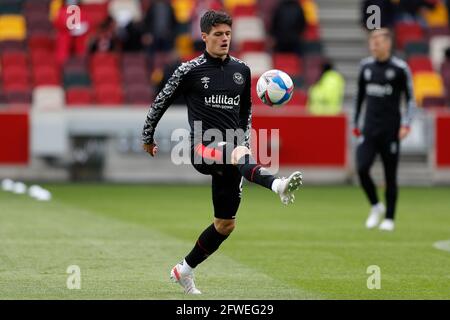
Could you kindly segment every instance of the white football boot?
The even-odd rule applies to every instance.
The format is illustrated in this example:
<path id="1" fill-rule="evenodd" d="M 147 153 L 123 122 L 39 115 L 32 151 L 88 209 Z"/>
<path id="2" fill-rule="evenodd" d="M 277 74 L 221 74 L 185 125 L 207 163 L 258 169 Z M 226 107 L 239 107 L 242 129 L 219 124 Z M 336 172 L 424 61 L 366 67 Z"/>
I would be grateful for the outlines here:
<path id="1" fill-rule="evenodd" d="M 379 203 L 376 205 L 372 206 L 370 213 L 366 221 L 366 228 L 371 229 L 377 227 L 384 215 L 386 210 L 384 205 L 383 203 Z"/>
<path id="2" fill-rule="evenodd" d="M 293 173 L 287 178 L 281 178 L 281 180 L 278 186 L 278 188 L 277 192 L 280 197 L 281 201 L 284 205 L 287 205 L 294 202 L 295 198 L 293 192 L 299 189 L 302 184 L 302 173 L 298 171 L 297 171 Z"/>
<path id="3" fill-rule="evenodd" d="M 173 267 L 170 274 L 170 277 L 172 281 L 178 283 L 183 287 L 186 294 L 195 294 L 193 295 L 201 294 L 201 291 L 196 288 L 194 281 L 194 276 L 193 272 L 192 272 L 188 274 L 183 274 L 180 272 L 181 266 L 179 263 Z"/>
<path id="4" fill-rule="evenodd" d="M 393 220 L 391 219 L 384 219 L 380 225 L 379 228 L 379 230 L 384 231 L 394 231 L 395 225 Z"/>

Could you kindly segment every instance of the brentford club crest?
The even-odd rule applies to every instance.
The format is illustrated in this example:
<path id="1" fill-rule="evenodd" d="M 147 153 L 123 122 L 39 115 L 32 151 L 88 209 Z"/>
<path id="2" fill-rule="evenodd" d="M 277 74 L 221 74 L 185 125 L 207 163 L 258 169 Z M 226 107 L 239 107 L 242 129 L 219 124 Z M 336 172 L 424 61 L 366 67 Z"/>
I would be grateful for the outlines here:
<path id="1" fill-rule="evenodd" d="M 234 82 L 239 85 L 242 85 L 244 83 L 244 79 L 241 73 L 237 72 L 235 74 L 234 72 L 233 78 Z"/>

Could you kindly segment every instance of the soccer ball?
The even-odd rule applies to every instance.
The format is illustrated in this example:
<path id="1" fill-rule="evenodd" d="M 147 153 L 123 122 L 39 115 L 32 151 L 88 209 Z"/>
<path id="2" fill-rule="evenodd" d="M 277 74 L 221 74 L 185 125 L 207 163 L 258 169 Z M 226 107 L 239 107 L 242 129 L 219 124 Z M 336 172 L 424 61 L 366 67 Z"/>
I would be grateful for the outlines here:
<path id="1" fill-rule="evenodd" d="M 294 87 L 293 82 L 289 75 L 282 71 L 275 69 L 267 71 L 263 74 L 262 74 L 258 80 L 256 87 L 257 94 L 263 103 L 269 106 L 274 107 L 279 107 L 287 103 L 291 99 L 293 92 Z"/>

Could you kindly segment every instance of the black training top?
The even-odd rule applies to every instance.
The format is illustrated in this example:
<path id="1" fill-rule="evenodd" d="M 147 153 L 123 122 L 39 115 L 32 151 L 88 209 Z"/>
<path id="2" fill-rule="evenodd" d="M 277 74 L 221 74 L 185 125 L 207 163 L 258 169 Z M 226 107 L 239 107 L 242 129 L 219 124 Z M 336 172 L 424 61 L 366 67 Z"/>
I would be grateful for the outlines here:
<path id="1" fill-rule="evenodd" d="M 354 126 L 357 127 L 362 104 L 365 98 L 367 98 L 366 114 L 364 124 L 364 133 L 370 133 L 387 132 L 396 134 L 401 125 L 409 126 L 412 119 L 412 113 L 415 106 L 411 73 L 406 62 L 396 57 L 391 57 L 387 61 L 381 62 L 371 57 L 362 60 L 358 83 L 358 91 L 355 104 Z M 402 119 L 400 107 L 401 103 L 401 93 L 404 93 L 407 101 L 407 110 Z"/>
<path id="2" fill-rule="evenodd" d="M 214 58 L 205 51 L 202 55 L 188 62 L 181 64 L 175 71 L 162 90 L 158 94 L 147 115 L 142 135 L 143 142 L 147 144 L 152 143 L 156 126 L 164 113 L 178 95 L 184 95 L 188 110 L 188 118 L 191 129 L 191 137 L 197 143 L 207 129 L 217 129 L 223 136 L 223 141 L 227 140 L 225 135 L 227 129 L 237 130 L 242 129 L 239 143 L 248 146 L 251 122 L 251 77 L 250 68 L 242 61 L 228 55 L 225 60 Z M 194 120 L 196 127 L 200 124 L 196 121 L 201 121 L 202 129 L 194 138 Z"/>

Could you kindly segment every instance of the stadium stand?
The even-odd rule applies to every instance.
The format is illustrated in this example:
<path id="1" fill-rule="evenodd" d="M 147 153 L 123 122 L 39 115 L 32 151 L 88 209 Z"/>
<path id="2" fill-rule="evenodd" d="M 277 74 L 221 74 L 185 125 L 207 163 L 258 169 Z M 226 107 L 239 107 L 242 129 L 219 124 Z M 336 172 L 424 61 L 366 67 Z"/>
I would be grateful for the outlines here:
<path id="1" fill-rule="evenodd" d="M 170 63 L 170 58 L 156 54 L 151 61 L 145 51 L 134 53 L 125 52 L 87 53 L 87 43 L 99 25 L 109 16 L 113 17 L 118 28 L 124 27 L 131 21 L 138 21 L 143 18 L 150 2 L 146 0 L 87 0 L 79 1 L 83 19 L 88 25 L 86 35 L 71 42 L 69 34 L 62 35 L 58 28 L 65 28 L 64 22 L 67 17 L 63 0 L 1 0 L 0 13 L 0 58 L 1 64 L 0 103 L 31 103 L 41 107 L 44 100 L 41 98 L 49 89 L 54 87 L 56 100 L 68 106 L 87 104 L 94 106 L 130 104 L 147 106 L 152 100 L 155 94 L 155 84 L 150 80 L 159 78 L 165 65 Z M 322 47 L 317 6 L 313 0 L 300 0 L 305 13 L 307 27 L 305 33 L 298 36 L 304 38 L 304 58 L 293 54 L 272 54 L 267 42 L 266 32 L 273 8 L 274 1 L 238 0 L 227 0 L 223 2 L 225 9 L 233 15 L 234 23 L 233 54 L 244 60 L 251 66 L 254 80 L 264 72 L 274 67 L 287 71 L 292 77 L 296 86 L 296 91 L 290 105 L 305 105 L 307 87 L 317 80 L 322 58 Z M 194 48 L 189 25 L 196 0 L 183 1 L 171 0 L 180 28 L 175 45 L 177 55 L 185 61 L 199 54 Z M 75 52 L 69 52 L 67 58 L 60 50 L 70 50 L 70 46 L 75 46 Z M 261 104 L 260 100 L 254 95 L 254 104 Z"/>

